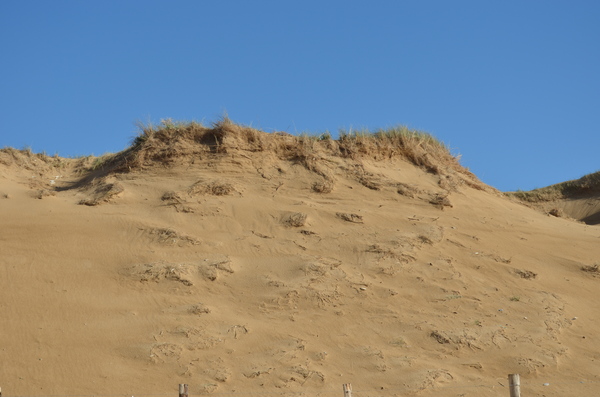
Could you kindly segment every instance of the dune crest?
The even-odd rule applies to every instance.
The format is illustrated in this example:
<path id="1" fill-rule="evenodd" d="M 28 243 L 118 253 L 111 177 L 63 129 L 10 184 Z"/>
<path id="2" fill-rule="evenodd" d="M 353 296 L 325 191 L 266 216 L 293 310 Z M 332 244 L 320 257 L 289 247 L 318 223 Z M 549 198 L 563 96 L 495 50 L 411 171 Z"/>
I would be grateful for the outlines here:
<path id="1" fill-rule="evenodd" d="M 565 182 L 534 190 L 527 192 L 511 192 L 509 195 L 534 208 L 553 216 L 570 218 L 591 225 L 596 225 L 600 224 L 600 171 L 586 175 L 579 179 Z"/>

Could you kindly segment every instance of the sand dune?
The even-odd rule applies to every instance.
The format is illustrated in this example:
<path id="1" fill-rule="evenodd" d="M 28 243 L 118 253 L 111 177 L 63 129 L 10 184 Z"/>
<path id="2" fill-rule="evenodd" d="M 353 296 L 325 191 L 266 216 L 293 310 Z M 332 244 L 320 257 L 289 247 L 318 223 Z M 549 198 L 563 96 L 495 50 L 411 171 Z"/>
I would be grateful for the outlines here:
<path id="1" fill-rule="evenodd" d="M 569 181 L 534 190 L 527 192 L 513 192 L 508 194 L 513 197 L 532 207 L 554 216 L 565 217 L 573 219 L 591 225 L 596 225 L 600 224 L 600 172 L 596 172 L 585 176 L 577 180 Z"/>
<path id="2" fill-rule="evenodd" d="M 268 134 L 224 123 L 190 137 L 183 129 L 162 141 L 153 135 L 127 152 L 101 159 L 63 159 L 7 149 L 0 152 L 0 336 L 0 386 L 5 395 L 112 395 L 175 394 L 178 383 L 190 384 L 190 394 L 213 393 L 335 395 L 344 383 L 352 383 L 357 395 L 508 396 L 506 375 L 521 373 L 524 395 L 596 395 L 600 387 L 598 375 L 600 352 L 597 288 L 600 282 L 600 228 L 569 219 L 551 216 L 526 206 L 481 183 L 449 156 L 422 145 L 426 151 L 407 156 L 407 147 L 396 152 L 366 141 L 353 152 L 339 143 Z"/>

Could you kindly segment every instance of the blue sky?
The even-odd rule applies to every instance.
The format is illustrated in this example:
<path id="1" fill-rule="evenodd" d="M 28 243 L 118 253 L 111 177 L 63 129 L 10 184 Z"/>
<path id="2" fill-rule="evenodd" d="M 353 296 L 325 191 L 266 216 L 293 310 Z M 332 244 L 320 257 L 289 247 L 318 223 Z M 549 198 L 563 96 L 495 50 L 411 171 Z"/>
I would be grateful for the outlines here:
<path id="1" fill-rule="evenodd" d="M 402 125 L 429 132 L 449 146 L 481 180 L 501 190 L 532 189 L 580 177 L 600 169 L 600 1 L 505 0 L 319 1 L 260 1 L 143 0 L 63 1 L 1 0 L 0 13 L 0 147 L 30 148 L 64 157 L 122 151 L 136 134 L 136 120 L 157 122 L 163 118 L 212 122 L 226 112 L 232 120 L 267 131 L 308 132 L 336 132 L 341 128 L 381 128 Z"/>

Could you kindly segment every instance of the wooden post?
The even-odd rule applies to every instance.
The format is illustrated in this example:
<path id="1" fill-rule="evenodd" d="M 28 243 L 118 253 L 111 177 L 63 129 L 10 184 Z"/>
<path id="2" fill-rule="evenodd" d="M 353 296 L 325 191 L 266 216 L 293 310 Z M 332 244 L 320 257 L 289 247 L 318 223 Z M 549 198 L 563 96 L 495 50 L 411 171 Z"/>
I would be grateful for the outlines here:
<path id="1" fill-rule="evenodd" d="M 510 397 L 521 397 L 520 390 L 520 375 L 518 374 L 509 374 L 508 377 L 510 393 Z"/>
<path id="2" fill-rule="evenodd" d="M 186 384 L 179 384 L 179 397 L 188 397 L 188 385 Z"/>
<path id="3" fill-rule="evenodd" d="M 343 384 L 344 397 L 352 397 L 352 389 L 351 384 Z"/>

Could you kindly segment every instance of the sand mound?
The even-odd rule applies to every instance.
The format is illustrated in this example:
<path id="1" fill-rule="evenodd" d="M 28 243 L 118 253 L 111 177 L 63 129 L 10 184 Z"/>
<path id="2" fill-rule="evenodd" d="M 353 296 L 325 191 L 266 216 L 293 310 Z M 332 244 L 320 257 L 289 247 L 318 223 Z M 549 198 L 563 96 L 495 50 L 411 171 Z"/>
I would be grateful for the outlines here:
<path id="1" fill-rule="evenodd" d="M 577 180 L 569 181 L 539 189 L 537 189 L 527 192 L 515 192 L 509 193 L 509 195 L 537 209 L 554 216 L 571 218 L 587 224 L 594 225 L 600 224 L 600 172 L 596 172 L 585 176 Z"/>
<path id="2" fill-rule="evenodd" d="M 160 128 L 149 128 L 127 151 L 98 158 L 65 160 L 8 150 L 0 151 L 0 270 L 0 333 L 4 342 L 0 350 L 2 389 L 8 395 L 113 395 L 172 394 L 180 382 L 190 384 L 190 394 L 238 394 L 319 395 L 341 393 L 342 383 L 352 383 L 357 395 L 483 395 L 508 395 L 505 379 L 509 373 L 520 373 L 527 394 L 553 396 L 594 394 L 583 381 L 597 381 L 596 361 L 600 345 L 594 337 L 600 324 L 596 308 L 600 229 L 540 213 L 509 199 L 478 181 L 439 144 L 426 135 L 403 130 L 348 136 L 335 140 L 264 133 L 223 120 L 212 127 L 166 121 Z M 41 187 L 52 193 L 39 200 L 35 197 Z"/>

